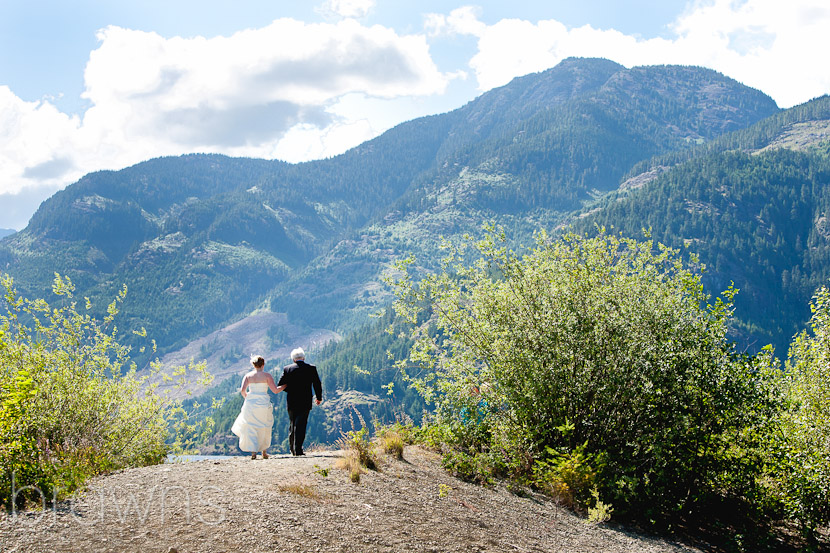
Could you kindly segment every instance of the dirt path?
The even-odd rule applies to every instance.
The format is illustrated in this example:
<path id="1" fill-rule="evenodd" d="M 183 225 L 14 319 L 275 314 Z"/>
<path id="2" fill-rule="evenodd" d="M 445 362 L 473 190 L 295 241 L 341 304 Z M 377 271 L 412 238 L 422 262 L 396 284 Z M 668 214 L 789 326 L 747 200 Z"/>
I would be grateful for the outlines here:
<path id="1" fill-rule="evenodd" d="M 411 551 L 440 552 L 681 552 L 697 550 L 604 527 L 592 526 L 543 497 L 519 497 L 500 487 L 490 489 L 457 481 L 442 470 L 437 455 L 412 446 L 405 451 L 405 461 L 385 461 L 381 472 L 364 474 L 358 484 L 351 483 L 346 472 L 335 468 L 336 452 L 315 452 L 299 458 L 280 455 L 256 462 L 244 457 L 129 469 L 93 480 L 86 494 L 53 510 L 0 516 L 0 552 L 200 552 L 372 552 Z"/>

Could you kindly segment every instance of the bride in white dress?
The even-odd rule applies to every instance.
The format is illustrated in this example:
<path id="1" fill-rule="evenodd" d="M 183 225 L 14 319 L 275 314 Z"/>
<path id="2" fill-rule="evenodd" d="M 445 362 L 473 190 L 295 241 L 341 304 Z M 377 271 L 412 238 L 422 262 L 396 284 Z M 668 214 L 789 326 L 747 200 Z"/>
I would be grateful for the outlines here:
<path id="1" fill-rule="evenodd" d="M 263 459 L 268 459 L 267 449 L 271 446 L 271 437 L 274 420 L 273 409 L 268 393 L 269 389 L 275 393 L 282 391 L 286 386 L 277 387 L 272 375 L 264 371 L 265 361 L 261 356 L 252 356 L 251 361 L 254 369 L 244 376 L 240 390 L 241 395 L 245 398 L 241 411 L 230 430 L 239 437 L 239 446 L 242 451 L 252 452 L 251 459 L 256 459 L 257 452 L 261 451 Z"/>

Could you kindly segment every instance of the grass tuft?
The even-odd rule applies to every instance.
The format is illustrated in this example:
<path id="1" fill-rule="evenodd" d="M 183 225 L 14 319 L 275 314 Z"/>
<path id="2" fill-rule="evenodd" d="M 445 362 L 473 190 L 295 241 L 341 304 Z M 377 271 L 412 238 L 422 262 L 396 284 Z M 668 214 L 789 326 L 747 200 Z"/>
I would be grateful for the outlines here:
<path id="1" fill-rule="evenodd" d="M 289 493 L 305 498 L 319 501 L 321 497 L 320 493 L 312 486 L 308 484 L 299 482 L 278 485 L 278 489 L 282 492 Z"/>
<path id="2" fill-rule="evenodd" d="M 381 434 L 378 439 L 381 450 L 385 453 L 399 460 L 403 460 L 404 440 L 400 433 L 393 431 L 389 431 Z"/>
<path id="3" fill-rule="evenodd" d="M 358 455 L 352 451 L 346 451 L 343 457 L 339 458 L 336 463 L 336 467 L 349 473 L 350 480 L 355 483 L 359 483 L 361 473 L 363 473 L 364 469 L 360 462 Z"/>
<path id="4" fill-rule="evenodd" d="M 371 470 L 379 470 L 377 458 L 374 449 L 374 445 L 368 437 L 368 429 L 364 427 L 357 431 L 350 431 L 344 434 L 336 441 L 336 445 L 343 451 L 354 456 L 360 466 L 364 467 Z"/>

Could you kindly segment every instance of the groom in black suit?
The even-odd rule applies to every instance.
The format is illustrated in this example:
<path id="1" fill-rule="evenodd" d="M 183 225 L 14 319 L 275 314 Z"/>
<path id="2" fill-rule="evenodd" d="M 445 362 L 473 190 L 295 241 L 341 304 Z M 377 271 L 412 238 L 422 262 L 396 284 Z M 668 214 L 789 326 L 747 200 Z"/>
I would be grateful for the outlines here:
<path id="1" fill-rule="evenodd" d="M 312 397 L 311 390 L 313 386 L 317 406 L 322 402 L 322 387 L 316 366 L 305 363 L 305 355 L 302 348 L 298 348 L 291 351 L 292 364 L 284 367 L 278 386 L 286 385 L 285 391 L 287 395 L 287 408 L 290 421 L 289 441 L 291 453 L 296 456 L 304 455 L 303 446 L 309 414 L 312 407 Z"/>

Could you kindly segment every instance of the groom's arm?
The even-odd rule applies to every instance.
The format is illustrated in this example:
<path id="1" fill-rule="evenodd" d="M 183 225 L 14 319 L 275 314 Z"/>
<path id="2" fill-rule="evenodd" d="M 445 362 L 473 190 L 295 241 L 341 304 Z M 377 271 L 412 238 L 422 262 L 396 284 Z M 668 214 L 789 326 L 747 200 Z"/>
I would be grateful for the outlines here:
<path id="1" fill-rule="evenodd" d="M 280 378 L 277 384 L 278 387 L 282 386 L 283 388 L 288 386 L 288 379 L 286 369 L 284 368 L 283 367 L 282 372 Z"/>
<path id="2" fill-rule="evenodd" d="M 312 382 L 314 389 L 316 397 L 316 402 L 319 406 L 322 400 L 322 388 L 321 381 L 319 377 L 318 373 L 315 366 L 312 375 Z"/>

